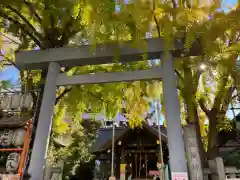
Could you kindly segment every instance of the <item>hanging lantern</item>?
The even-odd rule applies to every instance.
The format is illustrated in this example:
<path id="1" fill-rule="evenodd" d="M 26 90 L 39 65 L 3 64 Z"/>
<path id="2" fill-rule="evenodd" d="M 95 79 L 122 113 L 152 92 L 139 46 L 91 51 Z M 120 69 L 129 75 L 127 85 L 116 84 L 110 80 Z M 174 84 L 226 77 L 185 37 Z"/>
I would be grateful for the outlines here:
<path id="1" fill-rule="evenodd" d="M 8 94 L 4 94 L 1 100 L 0 105 L 1 105 L 0 109 L 4 110 L 8 109 L 8 107 L 10 100 L 10 96 Z"/>
<path id="2" fill-rule="evenodd" d="M 1 132 L 0 139 L 0 145 L 4 147 L 6 147 L 10 145 L 11 145 L 13 138 L 13 130 L 3 130 L 5 131 Z"/>
<path id="3" fill-rule="evenodd" d="M 30 109 L 32 107 L 33 103 L 33 98 L 30 92 L 26 92 L 28 93 L 24 93 L 22 96 L 21 107 L 23 109 Z"/>
<path id="4" fill-rule="evenodd" d="M 3 180 L 20 180 L 19 175 L 17 174 L 0 174 L 0 179 Z"/>
<path id="5" fill-rule="evenodd" d="M 10 109 L 14 110 L 19 108 L 21 103 L 21 95 L 17 93 L 13 94 L 12 94 L 9 107 L 10 107 Z"/>
<path id="6" fill-rule="evenodd" d="M 26 133 L 26 130 L 22 128 L 20 129 L 18 129 L 15 131 L 14 132 L 12 143 L 14 146 L 22 146 L 23 145 Z"/>
<path id="7" fill-rule="evenodd" d="M 20 154 L 18 153 L 10 153 L 7 158 L 6 167 L 6 171 L 9 172 L 16 172 L 18 168 L 20 161 Z"/>

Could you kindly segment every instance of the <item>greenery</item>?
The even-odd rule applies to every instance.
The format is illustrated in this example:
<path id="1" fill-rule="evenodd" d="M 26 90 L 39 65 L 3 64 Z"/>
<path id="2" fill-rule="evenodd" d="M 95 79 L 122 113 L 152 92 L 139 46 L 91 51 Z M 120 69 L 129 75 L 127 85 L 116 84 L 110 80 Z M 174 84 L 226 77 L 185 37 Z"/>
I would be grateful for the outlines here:
<path id="1" fill-rule="evenodd" d="M 231 152 L 231 154 L 229 154 L 229 155 L 226 159 L 227 163 L 228 163 L 234 166 L 235 165 L 237 169 L 240 169 L 240 154 L 239 149 L 235 150 L 237 151 Z"/>
<path id="2" fill-rule="evenodd" d="M 84 172 L 85 176 L 84 175 L 85 179 L 87 175 L 87 171 L 89 175 L 89 169 L 92 170 L 95 164 L 94 160 L 94 156 L 90 153 L 90 149 L 95 139 L 97 131 L 100 127 L 100 123 L 97 121 L 93 121 L 85 120 L 75 132 L 74 130 L 71 134 L 72 141 L 70 145 L 65 147 L 63 147 L 58 143 L 54 142 L 54 140 L 53 140 L 50 152 L 49 157 L 48 157 L 51 163 L 56 164 L 60 164 L 64 162 L 64 175 L 65 179 L 69 179 L 80 174 Z M 91 171 L 90 175 L 90 177 L 92 173 Z"/>
<path id="3" fill-rule="evenodd" d="M 77 46 L 91 42 L 94 52 L 95 44 L 100 43 L 118 42 L 120 44 L 128 40 L 133 40 L 133 46 L 147 51 L 145 40 L 146 32 L 151 32 L 152 37 L 164 38 L 166 49 L 173 50 L 173 39 L 177 38 L 185 43 L 185 48 L 180 59 L 174 61 L 178 80 L 179 97 L 181 108 L 182 124 L 194 123 L 198 136 L 198 141 L 202 151 L 202 158 L 214 158 L 217 154 L 217 143 L 218 132 L 223 129 L 230 129 L 231 127 L 225 117 L 230 101 L 234 100 L 239 86 L 239 64 L 238 57 L 240 49 L 239 43 L 240 11 L 240 3 L 227 13 L 219 11 L 221 2 L 216 0 L 213 4 L 203 1 L 199 5 L 198 1 L 168 1 L 164 3 L 141 0 L 130 1 L 126 4 L 122 1 L 85 0 L 70 1 L 66 0 L 10 0 L 12 1 L 2 0 L 0 6 L 0 24 L 1 50 L 1 56 L 5 59 L 0 63 L 14 65 L 14 51 L 32 50 L 37 48 L 44 49 L 68 46 Z M 68 133 L 77 141 L 78 138 L 85 140 L 82 127 L 80 123 L 84 112 L 105 113 L 110 119 L 118 113 L 122 113 L 124 99 L 125 103 L 124 111 L 132 127 L 141 125 L 143 119 L 142 114 L 149 110 L 149 104 L 145 97 L 152 99 L 160 98 L 163 104 L 163 97 L 161 83 L 157 81 L 141 82 L 139 82 L 59 87 L 57 94 L 53 137 Z M 151 68 L 155 66 L 160 66 L 160 62 L 155 63 L 147 61 L 147 56 L 143 54 L 143 61 L 131 63 L 117 63 L 118 52 L 116 52 L 115 63 L 111 64 L 70 68 L 62 68 L 61 72 L 66 72 L 70 75 L 87 73 L 120 71 Z M 88 154 L 88 149 L 84 149 L 87 141 L 79 141 L 62 150 L 58 150 L 54 157 L 56 161 L 60 157 L 69 158 L 67 168 L 74 172 L 75 167 L 81 162 L 85 161 L 85 155 Z M 35 70 L 31 71 L 21 71 L 21 81 L 22 89 L 30 89 L 41 88 L 46 74 L 46 71 Z M 187 54 L 193 42 L 199 43 L 201 55 L 193 57 Z M 71 128 L 64 120 L 67 115 L 71 117 Z M 205 153 L 201 137 L 207 139 L 206 147 L 207 153 Z M 208 128 L 204 125 L 206 118 L 208 119 Z M 83 149 L 86 153 L 73 153 Z M 198 68 L 202 64 L 206 65 L 205 69 Z M 119 7 L 120 11 L 116 11 L 116 5 Z M 55 144 L 51 148 L 55 150 Z"/>
<path id="4" fill-rule="evenodd" d="M 0 89 L 8 89 L 12 87 L 12 85 L 10 81 L 6 80 L 0 80 Z"/>

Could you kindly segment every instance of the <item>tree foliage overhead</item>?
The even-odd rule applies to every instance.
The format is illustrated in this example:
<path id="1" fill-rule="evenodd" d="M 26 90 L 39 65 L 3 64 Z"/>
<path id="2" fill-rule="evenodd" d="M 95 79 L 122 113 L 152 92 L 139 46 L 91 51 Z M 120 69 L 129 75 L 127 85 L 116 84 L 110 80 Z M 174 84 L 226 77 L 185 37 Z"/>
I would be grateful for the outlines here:
<path id="1" fill-rule="evenodd" d="M 96 44 L 101 43 L 115 42 L 122 43 L 128 40 L 133 40 L 133 46 L 146 50 L 145 42 L 146 32 L 150 32 L 152 37 L 164 38 L 166 49 L 173 50 L 173 41 L 176 37 L 186 45 L 181 57 L 174 61 L 178 80 L 179 97 L 182 111 L 182 122 L 187 123 L 194 123 L 199 136 L 199 142 L 201 146 L 201 136 L 208 136 L 208 151 L 212 151 L 217 145 L 217 136 L 218 132 L 226 122 L 225 118 L 229 103 L 239 86 L 239 63 L 238 56 L 240 51 L 239 36 L 240 22 L 239 18 L 240 12 L 239 4 L 227 13 L 219 11 L 221 1 L 210 3 L 206 1 L 168 1 L 164 2 L 145 0 L 124 1 L 82 0 L 10 0 L 12 1 L 2 0 L 0 4 L 0 23 L 1 51 L 1 55 L 4 59 L 1 63 L 9 63 L 15 65 L 13 51 L 54 48 L 65 46 L 76 46 L 89 43 L 93 44 L 93 51 Z M 149 106 L 147 98 L 160 98 L 163 103 L 161 85 L 158 81 L 119 83 L 62 87 L 58 88 L 55 112 L 55 135 L 71 131 L 67 123 L 63 121 L 65 115 L 71 116 L 74 124 L 78 124 L 84 112 L 104 113 L 111 118 L 125 109 L 127 119 L 129 119 L 131 126 L 138 126 L 143 120 L 142 114 L 148 111 Z M 143 55 L 143 61 L 130 63 L 117 63 L 118 52 L 116 52 L 116 63 L 112 64 L 71 68 L 65 67 L 61 71 L 72 75 L 85 73 L 126 71 L 140 69 L 148 69 L 161 64 L 147 61 L 147 56 Z M 21 71 L 21 81 L 23 89 L 34 89 L 42 86 L 46 72 L 38 70 L 32 71 Z M 188 52 L 193 42 L 197 42 L 201 47 L 202 51 L 200 56 L 188 57 Z M 204 124 L 207 117 L 209 125 L 206 132 Z M 203 63 L 208 67 L 203 70 L 198 67 Z M 4 43 L 7 38 L 8 44 Z"/>

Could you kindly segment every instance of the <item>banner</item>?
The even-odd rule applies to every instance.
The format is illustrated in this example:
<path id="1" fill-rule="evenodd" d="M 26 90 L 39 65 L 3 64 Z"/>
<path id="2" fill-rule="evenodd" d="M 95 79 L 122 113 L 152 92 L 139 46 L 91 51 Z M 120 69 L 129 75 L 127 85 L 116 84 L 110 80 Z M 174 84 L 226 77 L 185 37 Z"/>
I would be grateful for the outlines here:
<path id="1" fill-rule="evenodd" d="M 125 180 L 126 168 L 126 164 L 120 164 L 120 180 Z"/>

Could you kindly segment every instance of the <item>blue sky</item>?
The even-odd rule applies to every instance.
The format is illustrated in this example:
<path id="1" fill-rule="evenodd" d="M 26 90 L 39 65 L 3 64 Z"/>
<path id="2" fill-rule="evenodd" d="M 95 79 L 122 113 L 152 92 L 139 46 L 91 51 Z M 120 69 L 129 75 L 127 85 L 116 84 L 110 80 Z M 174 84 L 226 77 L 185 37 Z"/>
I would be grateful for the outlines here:
<path id="1" fill-rule="evenodd" d="M 5 67 L 4 70 L 0 70 L 0 80 L 9 80 L 15 85 L 19 85 L 19 72 L 16 68 L 9 66 L 7 67 Z M 223 10 L 226 11 L 227 11 L 228 7 L 233 6 L 237 3 L 237 0 L 224 0 L 223 3 Z M 230 111 L 227 113 L 230 118 L 234 117 L 233 116 L 233 113 Z"/>
<path id="2" fill-rule="evenodd" d="M 10 80 L 12 84 L 17 85 L 19 84 L 19 73 L 18 69 L 15 68 L 11 66 L 7 66 L 9 67 L 5 67 L 3 71 L 0 70 L 0 80 Z"/>
<path id="3" fill-rule="evenodd" d="M 237 5 L 237 0 L 223 0 L 223 9 L 226 10 L 228 9 L 226 8 L 230 6 L 233 7 L 236 3 Z"/>

